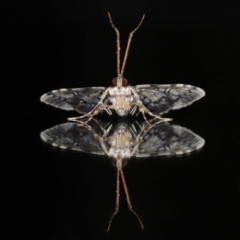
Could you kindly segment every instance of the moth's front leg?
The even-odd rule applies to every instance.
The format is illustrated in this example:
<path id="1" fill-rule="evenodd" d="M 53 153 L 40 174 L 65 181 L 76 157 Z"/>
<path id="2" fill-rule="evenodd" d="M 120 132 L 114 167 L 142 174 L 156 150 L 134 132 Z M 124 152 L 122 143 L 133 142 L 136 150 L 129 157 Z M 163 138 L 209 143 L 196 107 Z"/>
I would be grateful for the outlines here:
<path id="1" fill-rule="evenodd" d="M 99 113 L 103 111 L 101 110 L 105 110 L 109 115 L 111 115 L 111 111 L 104 106 L 106 106 L 103 102 L 107 95 L 109 91 L 109 88 L 105 90 L 96 106 L 95 106 L 93 110 L 92 110 L 88 113 L 84 115 L 77 117 L 70 118 L 66 119 L 69 121 L 80 122 L 82 121 L 77 119 L 88 118 L 87 122 L 93 118 L 93 116 L 97 115 Z"/>
<path id="2" fill-rule="evenodd" d="M 94 136 L 97 140 L 101 139 L 101 136 L 98 134 L 96 132 L 91 126 L 86 123 L 90 120 L 86 120 L 88 121 L 78 121 L 77 127 L 83 127 L 87 128 L 90 132 L 92 132 Z M 98 122 L 94 119 L 92 120 L 95 120 L 96 124 Z"/>
<path id="3" fill-rule="evenodd" d="M 84 122 L 87 123 L 89 121 L 102 110 L 98 109 L 102 106 L 100 105 L 99 104 L 97 108 L 94 108 L 94 110 L 84 115 L 77 117 L 67 118 L 68 121 L 78 122 L 80 123 L 84 121 L 81 119 L 86 118 L 88 119 Z"/>
<path id="4" fill-rule="evenodd" d="M 145 113 L 146 113 L 151 116 L 155 118 L 160 119 L 162 121 L 172 121 L 172 119 L 170 118 L 163 118 L 159 115 L 156 115 L 154 114 L 145 107 L 140 99 L 138 94 L 137 93 L 134 89 L 131 89 L 134 96 L 136 100 L 136 101 L 135 105 L 136 104 L 139 110 L 139 112 L 141 112 L 146 122 L 150 124 L 151 125 L 149 121 L 147 119 L 145 115 Z M 135 113 L 135 110 L 134 111 Z"/>
<path id="5" fill-rule="evenodd" d="M 105 154 L 109 155 L 109 154 L 106 147 L 104 142 L 109 140 L 108 139 L 107 137 L 106 139 L 106 136 L 109 132 L 112 127 L 112 124 L 110 124 L 110 127 L 108 123 L 103 129 L 100 125 L 99 125 L 97 121 L 93 118 L 92 120 L 93 120 L 98 124 L 101 129 L 103 133 L 101 137 L 99 134 L 96 133 L 96 132 L 91 126 L 86 123 L 90 120 L 88 118 L 88 120 L 84 122 L 85 121 L 78 121 L 77 127 L 78 125 L 78 127 L 82 127 L 82 126 L 86 128 L 91 132 L 92 132 L 94 136 L 99 142 L 102 147 L 103 151 L 104 149 Z"/>

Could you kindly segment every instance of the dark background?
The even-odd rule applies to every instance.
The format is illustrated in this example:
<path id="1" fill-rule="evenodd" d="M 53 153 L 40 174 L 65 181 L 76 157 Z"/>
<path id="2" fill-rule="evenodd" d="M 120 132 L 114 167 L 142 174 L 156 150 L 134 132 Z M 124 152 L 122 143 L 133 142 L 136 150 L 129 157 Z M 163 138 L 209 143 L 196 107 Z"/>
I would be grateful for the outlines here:
<path id="1" fill-rule="evenodd" d="M 3 168 L 7 176 L 2 183 L 7 191 L 2 197 L 7 200 L 7 204 L 2 206 L 7 212 L 6 222 L 10 229 L 5 231 L 11 239 L 18 237 L 26 239 L 183 239 L 240 239 L 239 118 L 239 87 L 240 75 L 239 70 L 240 56 L 239 5 L 218 1 L 216 5 L 199 1 L 185 2 L 177 1 L 80 1 L 45 1 L 19 2 L 8 1 L 8 5 L 1 7 L 3 51 L 2 78 L 2 118 L 8 121 L 3 127 L 3 140 L 6 144 L 2 149 L 2 161 L 9 163 L 7 168 Z M 116 49 L 115 34 L 109 23 L 106 11 L 110 11 L 114 22 L 121 32 L 123 54 L 129 32 L 137 25 L 144 12 L 146 17 L 139 31 L 134 35 L 126 68 L 125 74 L 131 85 L 153 83 L 158 84 L 185 83 L 203 88 L 206 92 L 206 97 L 186 108 L 171 112 L 166 116 L 174 119 L 173 123 L 189 128 L 207 141 L 203 149 L 188 156 L 168 158 L 151 158 L 142 160 L 132 159 L 124 170 L 134 208 L 140 214 L 146 230 L 141 230 L 136 218 L 128 211 L 123 190 L 121 192 L 120 213 L 114 219 L 110 233 L 106 232 L 107 225 L 114 208 L 115 198 L 115 175 L 116 171 L 107 157 L 100 157 L 88 154 L 67 152 L 55 149 L 41 141 L 39 132 L 66 121 L 67 117 L 76 116 L 76 113 L 65 112 L 40 103 L 39 99 L 42 94 L 54 89 L 72 87 L 109 86 L 112 78 L 116 76 Z"/>

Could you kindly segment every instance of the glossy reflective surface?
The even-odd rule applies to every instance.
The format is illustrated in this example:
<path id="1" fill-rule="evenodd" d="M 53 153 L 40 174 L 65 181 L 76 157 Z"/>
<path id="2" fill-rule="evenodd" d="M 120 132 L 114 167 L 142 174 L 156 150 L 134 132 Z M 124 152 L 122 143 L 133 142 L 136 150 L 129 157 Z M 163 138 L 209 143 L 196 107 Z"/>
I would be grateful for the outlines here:
<path id="1" fill-rule="evenodd" d="M 171 156 L 185 154 L 198 150 L 204 145 L 205 141 L 200 137 L 184 127 L 170 124 L 166 122 L 162 122 L 157 119 L 152 119 L 150 123 L 144 122 L 139 123 L 136 121 L 131 123 L 126 119 L 121 119 L 116 123 L 106 122 L 95 119 L 88 121 L 86 118 L 83 122 L 75 123 L 69 122 L 59 125 L 53 127 L 40 133 L 42 140 L 58 148 L 79 151 L 99 155 L 106 155 L 111 158 L 116 159 L 128 159 L 132 157 L 144 157 L 163 156 L 167 155 Z"/>

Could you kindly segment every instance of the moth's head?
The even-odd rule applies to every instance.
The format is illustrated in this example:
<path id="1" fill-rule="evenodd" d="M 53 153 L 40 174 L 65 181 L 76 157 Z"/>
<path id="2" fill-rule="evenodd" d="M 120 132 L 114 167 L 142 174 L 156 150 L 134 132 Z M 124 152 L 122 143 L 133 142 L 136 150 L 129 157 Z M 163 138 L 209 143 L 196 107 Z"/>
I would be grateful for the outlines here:
<path id="1" fill-rule="evenodd" d="M 113 166 L 117 168 L 119 166 L 117 166 L 119 162 L 118 159 L 113 159 L 111 163 L 112 165 Z M 127 166 L 128 162 L 128 159 L 122 159 L 121 162 L 122 160 L 121 166 L 122 168 L 126 166 Z"/>
<path id="2" fill-rule="evenodd" d="M 125 78 L 121 76 L 117 77 L 116 77 L 112 79 L 112 85 L 115 86 L 121 87 L 124 86 L 122 87 L 128 86 L 128 80 Z"/>

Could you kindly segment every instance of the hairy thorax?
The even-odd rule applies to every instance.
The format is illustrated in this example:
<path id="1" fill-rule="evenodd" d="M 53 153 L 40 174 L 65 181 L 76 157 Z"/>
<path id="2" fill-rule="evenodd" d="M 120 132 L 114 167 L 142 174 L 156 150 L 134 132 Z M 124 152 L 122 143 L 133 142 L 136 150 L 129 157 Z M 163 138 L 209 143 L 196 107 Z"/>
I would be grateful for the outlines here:
<path id="1" fill-rule="evenodd" d="M 111 108 L 115 110 L 118 115 L 123 117 L 128 115 L 130 110 L 132 107 L 134 102 L 134 98 L 132 94 L 131 87 L 127 86 L 128 87 L 119 87 L 115 86 L 117 87 L 111 87 L 109 90 L 110 100 L 112 104 Z"/>

